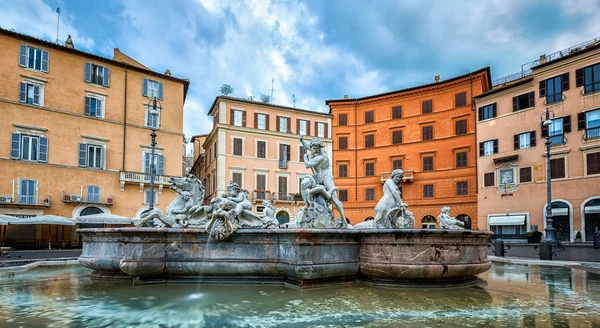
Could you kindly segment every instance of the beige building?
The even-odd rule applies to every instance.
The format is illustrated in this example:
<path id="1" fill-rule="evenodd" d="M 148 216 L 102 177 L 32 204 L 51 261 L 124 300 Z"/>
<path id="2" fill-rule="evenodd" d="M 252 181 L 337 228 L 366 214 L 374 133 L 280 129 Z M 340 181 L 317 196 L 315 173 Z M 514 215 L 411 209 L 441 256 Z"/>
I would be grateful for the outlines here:
<path id="1" fill-rule="evenodd" d="M 210 108 L 208 114 L 213 117 L 214 126 L 208 136 L 199 136 L 192 139 L 199 141 L 203 140 L 202 149 L 194 152 L 195 160 L 193 171 L 202 177 L 206 190 L 206 200 L 225 193 L 228 181 L 234 181 L 249 192 L 248 199 L 253 203 L 253 211 L 262 215 L 262 200 L 269 200 L 274 204 L 276 216 L 281 223 L 295 220 L 299 208 L 304 206 L 299 193 L 300 179 L 306 175 L 310 175 L 311 171 L 305 167 L 303 160 L 304 150 L 299 140 L 299 135 L 306 135 L 307 142 L 314 137 L 318 137 L 323 141 L 330 159 L 332 150 L 330 129 L 332 114 L 263 103 L 249 100 L 225 96 L 218 96 Z"/>
<path id="2" fill-rule="evenodd" d="M 157 168 L 155 199 L 157 206 L 164 211 L 176 194 L 169 189 L 168 176 L 181 176 L 184 156 L 183 121 L 183 107 L 190 81 L 153 71 L 115 49 L 113 59 L 99 56 L 11 31 L 0 29 L 0 110 L 4 114 L 0 124 L 0 213 L 24 217 L 55 214 L 74 219 L 83 214 L 109 213 L 131 218 L 137 216 L 148 206 L 149 198 L 150 136 L 151 126 L 158 127 L 156 164 Z M 7 246 L 36 248 L 40 245 L 70 243 L 75 246 L 79 241 L 75 229 L 81 226 L 8 226 Z M 147 105 L 156 96 L 163 108 L 157 120 L 150 117 Z"/>
<path id="3" fill-rule="evenodd" d="M 547 181 L 546 175 L 545 136 L 549 134 L 551 142 L 551 161 L 552 209 L 557 238 L 569 242 L 574 242 L 579 231 L 584 241 L 591 242 L 593 233 L 600 227 L 600 43 L 589 42 L 554 54 L 541 56 L 539 60 L 523 66 L 531 69 L 495 82 L 491 91 L 475 97 L 478 114 L 477 131 L 478 153 L 478 216 L 480 228 L 494 230 L 496 238 L 523 240 L 533 224 L 544 230 L 546 223 L 545 216 Z M 552 123 L 548 128 L 541 124 L 547 107 L 552 113 Z"/>

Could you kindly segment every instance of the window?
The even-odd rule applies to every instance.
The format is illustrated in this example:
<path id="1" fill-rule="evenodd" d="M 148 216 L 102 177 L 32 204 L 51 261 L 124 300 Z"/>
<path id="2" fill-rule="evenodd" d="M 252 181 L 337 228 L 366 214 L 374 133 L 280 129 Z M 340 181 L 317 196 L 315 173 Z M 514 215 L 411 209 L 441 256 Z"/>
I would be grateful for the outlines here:
<path id="1" fill-rule="evenodd" d="M 243 126 L 243 111 L 237 110 L 235 110 L 233 111 L 234 115 L 234 124 L 232 125 L 239 126 Z"/>
<path id="2" fill-rule="evenodd" d="M 160 128 L 160 110 L 157 110 L 156 116 L 152 114 L 152 107 L 148 106 L 147 106 L 146 113 L 146 126 L 151 129 L 156 130 Z"/>
<path id="3" fill-rule="evenodd" d="M 459 182 L 456 182 L 456 195 L 459 196 L 468 196 L 468 181 L 463 181 Z"/>
<path id="4" fill-rule="evenodd" d="M 459 168 L 463 168 L 468 166 L 468 160 L 467 155 L 468 157 L 468 152 L 460 152 L 456 153 L 456 167 Z"/>
<path id="5" fill-rule="evenodd" d="M 528 132 L 515 135 L 514 136 L 514 148 L 515 150 L 520 149 L 524 149 L 537 146 L 536 145 L 536 140 L 535 131 L 532 131 Z"/>
<path id="6" fill-rule="evenodd" d="M 306 136 L 307 134 L 307 128 L 308 122 L 305 120 L 298 120 L 298 134 L 301 135 Z"/>
<path id="7" fill-rule="evenodd" d="M 392 119 L 401 118 L 402 116 L 402 106 L 396 106 L 392 107 Z"/>
<path id="8" fill-rule="evenodd" d="M 466 104 L 466 92 L 461 92 L 463 93 L 456 94 L 455 97 L 455 107 L 459 107 L 467 105 Z"/>
<path id="9" fill-rule="evenodd" d="M 159 100 L 163 100 L 163 83 L 145 78 L 143 80 L 143 96 L 153 99 L 153 98 L 157 98 Z"/>
<path id="10" fill-rule="evenodd" d="M 427 100 L 422 102 L 422 114 L 432 113 L 432 100 Z"/>
<path id="11" fill-rule="evenodd" d="M 105 169 L 105 146 L 83 143 L 79 143 L 79 167 L 86 167 L 100 169 Z"/>
<path id="12" fill-rule="evenodd" d="M 340 164 L 338 165 L 339 173 L 340 174 L 338 174 L 340 178 L 344 178 L 348 177 L 348 169 L 347 171 L 348 165 L 346 164 Z"/>
<path id="13" fill-rule="evenodd" d="M 595 110 L 586 112 L 578 113 L 578 130 L 585 130 L 584 137 L 586 140 L 591 139 L 600 138 L 600 109 Z"/>
<path id="14" fill-rule="evenodd" d="M 600 174 L 600 152 L 597 152 L 593 153 L 587 153 L 586 155 L 586 159 L 587 175 L 596 174 Z"/>
<path id="15" fill-rule="evenodd" d="M 263 130 L 267 130 L 268 128 L 268 116 L 265 114 L 256 114 L 256 128 Z"/>
<path id="16" fill-rule="evenodd" d="M 375 199 L 375 194 L 374 189 L 370 188 L 368 189 L 366 189 L 366 201 L 374 201 Z"/>
<path id="17" fill-rule="evenodd" d="M 46 163 L 48 156 L 48 138 L 41 136 L 34 136 L 17 133 L 12 133 L 11 138 L 11 159 L 18 159 L 30 161 L 37 161 Z"/>
<path id="18" fill-rule="evenodd" d="M 514 185 L 515 183 L 514 170 L 512 169 L 501 169 L 500 171 L 499 169 L 500 184 L 503 185 Z"/>
<path id="19" fill-rule="evenodd" d="M 242 156 L 243 154 L 243 140 L 239 138 L 233 138 L 233 155 L 238 156 Z"/>
<path id="20" fill-rule="evenodd" d="M 401 144 L 402 142 L 402 132 L 401 130 L 399 131 L 394 131 L 392 135 L 393 138 L 392 143 L 395 144 Z"/>
<path id="21" fill-rule="evenodd" d="M 19 181 L 19 204 L 37 204 L 37 180 L 21 179 Z"/>
<path id="22" fill-rule="evenodd" d="M 495 186 L 495 173 L 493 172 L 487 172 L 489 173 L 484 173 L 484 187 L 491 187 Z"/>
<path id="23" fill-rule="evenodd" d="M 370 148 L 374 147 L 374 135 L 366 135 L 365 138 L 365 148 Z"/>
<path id="24" fill-rule="evenodd" d="M 584 92 L 586 94 L 595 92 L 600 91 L 600 64 L 595 64 L 595 65 L 576 70 L 576 87 L 583 86 L 584 88 Z"/>
<path id="25" fill-rule="evenodd" d="M 422 140 L 432 140 L 433 138 L 433 127 L 431 126 L 425 126 L 427 127 L 422 127 Z"/>
<path id="26" fill-rule="evenodd" d="M 20 95 L 19 100 L 21 103 L 25 103 L 34 105 L 43 106 L 44 102 L 43 100 L 44 90 L 44 85 L 42 84 L 27 81 L 20 83 Z"/>
<path id="27" fill-rule="evenodd" d="M 490 119 L 496 117 L 496 103 L 495 103 L 481 107 L 479 107 L 478 111 L 478 115 L 479 121 Z"/>
<path id="28" fill-rule="evenodd" d="M 304 160 L 304 152 L 305 154 L 304 148 L 303 146 L 299 146 L 299 155 L 298 160 L 299 162 L 303 162 Z"/>
<path id="29" fill-rule="evenodd" d="M 154 161 L 154 165 L 156 174 L 160 175 L 164 175 L 164 163 L 165 163 L 163 154 L 157 154 L 155 153 Z M 142 172 L 145 173 L 150 173 L 151 171 L 151 163 L 152 153 L 150 152 L 144 151 L 143 154 L 143 163 Z"/>
<path id="30" fill-rule="evenodd" d="M 285 176 L 279 176 L 278 179 L 278 191 L 279 195 L 278 199 L 281 200 L 288 200 L 287 183 L 287 177 Z"/>
<path id="31" fill-rule="evenodd" d="M 95 203 L 99 203 L 100 201 L 100 186 L 87 186 L 86 202 Z"/>
<path id="32" fill-rule="evenodd" d="M 519 168 L 519 182 L 521 183 L 532 182 L 532 167 L 522 167 L 524 168 Z"/>
<path id="33" fill-rule="evenodd" d="M 348 123 L 347 118 L 347 114 L 339 114 L 339 126 L 347 126 Z"/>
<path id="34" fill-rule="evenodd" d="M 44 50 L 20 44 L 20 50 L 19 65 L 27 68 L 43 72 L 48 72 L 49 64 L 49 53 Z"/>
<path id="35" fill-rule="evenodd" d="M 346 137 L 339 137 L 338 140 L 338 149 L 343 150 L 348 148 L 348 138 Z"/>
<path id="36" fill-rule="evenodd" d="M 88 94 L 85 98 L 84 114 L 87 116 L 98 117 L 104 117 L 104 97 L 91 94 Z M 158 118 L 151 118 L 152 120 L 151 124 L 156 124 L 156 129 L 158 126 Z M 146 115 L 150 116 L 150 112 Z M 154 127 L 154 125 L 151 126 Z"/>
<path id="37" fill-rule="evenodd" d="M 257 157 L 260 158 L 266 158 L 266 142 L 264 141 L 257 141 Z"/>
<path id="38" fill-rule="evenodd" d="M 458 137 L 458 135 L 463 135 L 467 133 L 467 120 L 461 120 L 455 122 L 455 133 Z"/>
<path id="39" fill-rule="evenodd" d="M 243 188 L 242 173 L 236 172 L 232 172 L 232 181 L 233 181 L 239 186 Z"/>
<path id="40" fill-rule="evenodd" d="M 287 162 L 290 161 L 290 145 L 286 144 L 280 144 L 279 147 L 279 152 L 280 168 L 287 168 Z"/>
<path id="41" fill-rule="evenodd" d="M 433 198 L 434 196 L 434 185 L 432 184 L 426 184 L 428 185 L 423 185 L 423 198 Z"/>
<path id="42" fill-rule="evenodd" d="M 479 148 L 480 156 L 484 156 L 498 153 L 498 141 L 499 140 L 495 139 L 494 140 L 490 140 L 488 141 L 482 142 L 479 144 Z"/>
<path id="43" fill-rule="evenodd" d="M 374 122 L 374 111 L 369 111 L 365 112 L 365 123 L 370 123 Z"/>
<path id="44" fill-rule="evenodd" d="M 110 72 L 110 68 L 86 62 L 85 65 L 84 77 L 84 81 L 87 82 L 107 87 L 109 86 Z M 158 83 L 160 82 L 153 81 L 152 82 Z M 150 97 L 153 98 L 155 97 Z"/>
<path id="45" fill-rule="evenodd" d="M 490 229 L 494 234 L 494 236 L 498 236 L 499 237 L 502 235 L 523 235 L 526 233 L 526 229 L 525 225 L 490 225 Z"/>
<path id="46" fill-rule="evenodd" d="M 144 204 L 149 204 L 149 202 L 152 196 L 151 195 L 151 191 L 150 189 L 146 189 L 144 193 Z M 158 191 L 159 190 L 155 189 L 153 195 L 153 203 L 154 205 L 158 204 Z"/>
<path id="47" fill-rule="evenodd" d="M 365 163 L 365 176 L 374 176 L 374 163 L 372 162 L 367 162 L 369 163 Z"/>
<path id="48" fill-rule="evenodd" d="M 316 123 L 317 127 L 317 137 L 321 138 L 325 138 L 326 136 L 326 134 L 325 123 L 318 122 Z"/>
<path id="49" fill-rule="evenodd" d="M 534 92 L 530 92 L 528 93 L 513 97 L 513 112 L 515 112 L 523 109 L 530 108 L 535 106 L 535 101 Z"/>
<path id="50" fill-rule="evenodd" d="M 339 200 L 342 201 L 347 201 L 348 199 L 348 191 L 346 190 L 339 190 Z"/>
<path id="51" fill-rule="evenodd" d="M 565 138 L 564 134 L 571 131 L 571 123 L 570 116 L 567 116 L 553 119 L 551 125 L 546 127 L 542 125 L 542 136 L 545 137 L 548 133 L 550 136 L 550 140 L 553 145 L 560 145 L 565 143 Z"/>
<path id="52" fill-rule="evenodd" d="M 423 171 L 425 172 L 434 170 L 433 161 L 433 156 L 424 156 L 422 162 L 423 160 Z"/>
<path id="53" fill-rule="evenodd" d="M 278 131 L 280 132 L 284 132 L 284 133 L 288 132 L 288 122 L 289 118 L 283 117 L 278 117 L 278 126 L 279 124 Z"/>
<path id="54" fill-rule="evenodd" d="M 217 141 L 215 141 L 214 144 L 213 148 L 214 150 L 214 158 L 216 159 L 218 154 Z"/>
<path id="55" fill-rule="evenodd" d="M 564 178 L 566 177 L 565 166 L 565 158 L 556 158 L 550 160 L 551 179 L 555 179 Z"/>
<path id="56" fill-rule="evenodd" d="M 436 218 L 430 215 L 426 215 L 422 220 L 422 228 L 425 229 L 435 229 L 436 227 Z"/>
<path id="57" fill-rule="evenodd" d="M 562 92 L 569 89 L 569 73 L 564 73 L 564 74 L 542 81 L 540 81 L 539 85 L 540 93 L 540 97 L 546 97 L 546 104 L 550 104 L 562 101 L 563 97 Z"/>
<path id="58" fill-rule="evenodd" d="M 258 174 L 256 176 L 256 188 L 258 192 L 257 198 L 260 199 L 265 199 L 266 179 L 266 175 Z"/>
<path id="59" fill-rule="evenodd" d="M 403 165 L 403 161 L 401 160 L 393 160 L 392 165 L 392 169 L 394 170 L 398 169 L 402 169 Z"/>

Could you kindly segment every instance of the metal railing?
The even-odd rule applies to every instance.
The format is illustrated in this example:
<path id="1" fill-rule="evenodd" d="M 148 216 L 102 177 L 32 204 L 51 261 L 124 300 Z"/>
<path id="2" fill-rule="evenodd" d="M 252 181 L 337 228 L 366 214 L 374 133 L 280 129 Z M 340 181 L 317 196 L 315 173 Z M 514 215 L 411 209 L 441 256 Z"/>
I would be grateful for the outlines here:
<path id="1" fill-rule="evenodd" d="M 107 197 L 103 197 L 99 194 L 89 194 L 85 197 L 79 192 L 70 193 L 68 192 L 62 191 L 62 203 L 78 203 L 99 204 L 110 205 L 114 204 L 114 196 Z"/>
<path id="2" fill-rule="evenodd" d="M 286 169 L 288 168 L 288 161 L 286 160 L 280 160 L 279 163 L 279 168 Z"/>
<path id="3" fill-rule="evenodd" d="M 12 194 L 0 194 L 0 206 L 5 205 L 21 205 L 40 206 L 44 206 L 49 207 L 51 204 L 51 199 L 50 195 L 37 197 L 37 195 L 17 195 L 13 196 Z"/>
<path id="4" fill-rule="evenodd" d="M 587 140 L 593 139 L 600 138 L 600 127 L 597 127 L 593 128 L 586 128 L 585 130 L 584 139 Z"/>
<path id="5" fill-rule="evenodd" d="M 266 191 L 253 191 L 252 196 L 253 200 L 270 200 L 270 192 Z"/>
<path id="6" fill-rule="evenodd" d="M 532 71 L 533 70 L 530 69 L 526 70 L 511 74 L 497 79 L 492 81 L 492 87 L 498 86 L 499 85 L 503 85 L 516 80 L 532 75 Z"/>
<path id="7" fill-rule="evenodd" d="M 150 183 L 150 173 L 141 173 L 137 172 L 121 171 L 120 174 L 120 179 L 121 181 L 137 183 Z M 155 183 L 164 184 L 169 184 L 168 180 L 170 176 L 160 175 L 155 175 L 154 180 Z"/>
<path id="8" fill-rule="evenodd" d="M 566 143 L 566 139 L 563 133 L 559 135 L 551 136 L 550 137 L 551 146 L 555 146 L 562 145 Z"/>

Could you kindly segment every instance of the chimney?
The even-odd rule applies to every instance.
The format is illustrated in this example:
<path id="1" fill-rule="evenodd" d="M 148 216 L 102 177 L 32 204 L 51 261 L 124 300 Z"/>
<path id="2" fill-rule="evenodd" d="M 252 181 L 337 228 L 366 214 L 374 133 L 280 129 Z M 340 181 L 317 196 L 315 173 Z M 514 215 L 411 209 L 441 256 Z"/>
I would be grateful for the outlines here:
<path id="1" fill-rule="evenodd" d="M 169 69 L 165 69 L 167 70 L 163 73 L 165 74 L 163 75 L 172 76 L 171 71 Z"/>
<path id="2" fill-rule="evenodd" d="M 343 97 L 343 99 L 348 99 L 349 97 L 346 93 Z"/>
<path id="3" fill-rule="evenodd" d="M 437 83 L 441 81 L 440 75 L 436 75 L 434 78 L 434 83 Z"/>

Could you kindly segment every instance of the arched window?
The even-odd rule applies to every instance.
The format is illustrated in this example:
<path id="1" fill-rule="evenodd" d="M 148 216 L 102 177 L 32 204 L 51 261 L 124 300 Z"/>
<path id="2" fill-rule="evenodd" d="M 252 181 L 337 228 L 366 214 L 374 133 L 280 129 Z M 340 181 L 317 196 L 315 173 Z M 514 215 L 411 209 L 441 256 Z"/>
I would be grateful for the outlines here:
<path id="1" fill-rule="evenodd" d="M 464 223 L 465 230 L 466 229 L 472 229 L 471 219 L 468 215 L 464 214 L 461 214 L 457 216 L 456 219 Z"/>
<path id="2" fill-rule="evenodd" d="M 425 229 L 435 229 L 436 227 L 436 221 L 435 217 L 430 215 L 426 215 L 422 220 L 422 228 Z"/>
<path id="3" fill-rule="evenodd" d="M 79 215 L 81 216 L 85 216 L 89 215 L 105 213 L 101 209 L 95 206 L 89 206 L 82 210 Z M 81 223 L 79 228 L 103 228 L 106 226 L 102 223 Z"/>
<path id="4" fill-rule="evenodd" d="M 552 204 L 553 226 L 557 240 L 562 241 L 570 241 L 570 217 L 569 206 L 567 203 L 560 201 L 553 201 Z"/>
<path id="5" fill-rule="evenodd" d="M 589 242 L 593 241 L 593 236 L 595 232 L 600 230 L 600 197 L 593 199 L 586 202 L 583 209 L 584 221 L 585 241 Z"/>
<path id="6" fill-rule="evenodd" d="M 279 211 L 276 215 L 277 220 L 278 220 L 280 225 L 283 224 L 288 223 L 289 221 L 289 215 L 287 211 Z"/>

